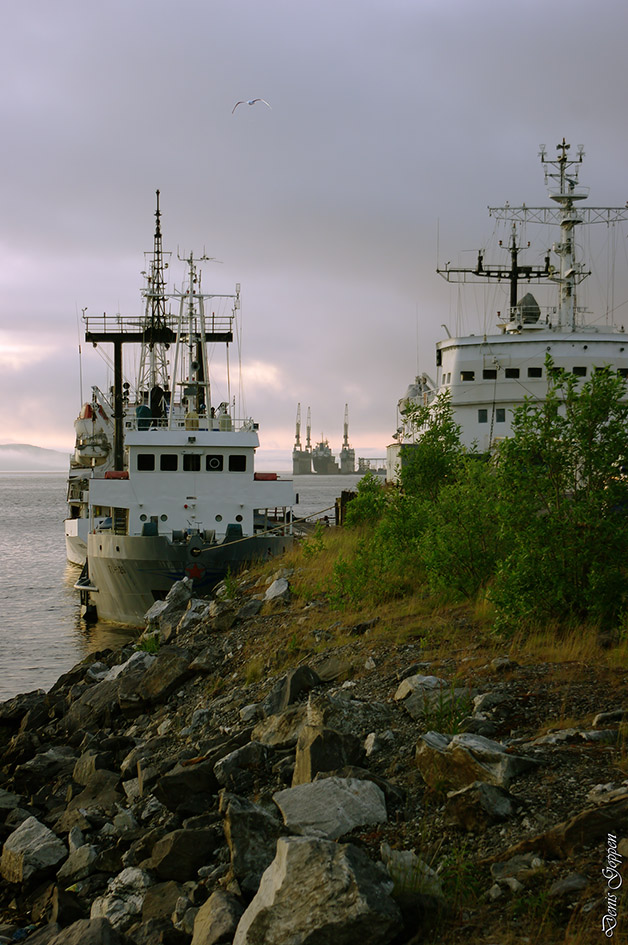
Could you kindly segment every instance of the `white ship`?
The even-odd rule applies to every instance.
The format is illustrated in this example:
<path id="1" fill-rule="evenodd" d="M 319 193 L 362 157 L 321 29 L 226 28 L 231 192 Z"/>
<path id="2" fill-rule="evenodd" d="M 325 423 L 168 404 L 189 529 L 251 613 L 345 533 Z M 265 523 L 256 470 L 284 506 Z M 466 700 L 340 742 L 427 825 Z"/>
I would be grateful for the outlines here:
<path id="1" fill-rule="evenodd" d="M 237 419 L 229 378 L 229 350 L 238 326 L 240 287 L 231 295 L 202 292 L 199 259 L 186 257 L 187 278 L 181 290 L 166 293 L 160 222 L 159 195 L 157 191 L 156 227 L 153 252 L 145 290 L 146 310 L 144 318 L 109 317 L 85 318 L 85 341 L 114 345 L 114 394 L 108 399 L 95 387 L 91 403 L 83 407 L 76 425 L 77 441 L 69 479 L 68 498 L 70 514 L 65 526 L 69 559 L 79 563 L 87 555 L 78 585 L 86 611 L 103 619 L 142 627 L 144 615 L 157 599 L 162 599 L 175 581 L 188 576 L 200 592 L 211 589 L 227 572 L 250 560 L 269 557 L 287 550 L 292 544 L 292 507 L 295 501 L 292 481 L 254 470 L 254 452 L 259 445 L 258 426 L 251 418 Z M 226 399 L 213 406 L 216 355 L 209 359 L 208 346 L 222 345 L 226 353 Z M 130 345 L 140 348 L 139 372 L 135 388 L 123 378 L 123 348 Z M 178 313 L 173 315 L 165 310 L 170 299 L 178 301 Z"/>
<path id="2" fill-rule="evenodd" d="M 499 244 L 509 251 L 510 262 L 500 265 L 488 264 L 480 251 L 474 268 L 455 268 L 448 264 L 438 272 L 451 282 L 500 282 L 509 288 L 509 298 L 503 312 L 497 312 L 495 332 L 446 338 L 436 343 L 436 371 L 434 379 L 425 373 L 417 377 L 398 404 L 399 422 L 394 444 L 387 449 L 387 479 L 395 481 L 403 458 L 402 447 L 416 441 L 422 435 L 404 419 L 409 406 L 416 404 L 430 405 L 442 394 L 449 391 L 454 420 L 461 426 L 461 443 L 482 453 L 490 452 L 499 440 L 510 435 L 513 411 L 526 397 L 542 401 L 547 396 L 546 355 L 550 355 L 555 366 L 584 379 L 598 368 L 609 367 L 628 378 L 628 341 L 623 327 L 613 324 L 612 313 L 591 313 L 578 306 L 578 287 L 589 274 L 578 257 L 579 236 L 585 224 L 603 223 L 610 229 L 628 218 L 627 206 L 619 208 L 582 207 L 589 192 L 579 186 L 578 172 L 585 153 L 581 146 L 574 157 L 569 156 L 570 147 L 563 138 L 555 160 L 550 160 L 543 145 L 540 154 L 554 207 L 508 206 L 488 209 L 493 218 L 509 227 L 509 239 Z M 558 225 L 561 237 L 545 252 L 540 265 L 522 264 L 518 231 L 531 224 Z M 558 289 L 558 301 L 543 309 L 529 290 L 519 299 L 520 286 L 531 283 L 552 284 Z"/>

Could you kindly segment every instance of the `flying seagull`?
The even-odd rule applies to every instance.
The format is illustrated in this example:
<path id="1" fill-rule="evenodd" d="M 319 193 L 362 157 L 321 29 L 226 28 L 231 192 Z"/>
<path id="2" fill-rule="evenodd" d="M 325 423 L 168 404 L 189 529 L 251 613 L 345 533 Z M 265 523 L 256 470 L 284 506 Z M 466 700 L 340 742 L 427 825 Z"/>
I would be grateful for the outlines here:
<path id="1" fill-rule="evenodd" d="M 236 102 L 232 110 L 232 114 L 234 113 L 239 104 L 243 104 L 252 105 L 257 102 L 261 102 L 267 106 L 267 107 L 271 108 L 270 104 L 262 98 L 257 98 L 247 101 L 243 100 Z"/>

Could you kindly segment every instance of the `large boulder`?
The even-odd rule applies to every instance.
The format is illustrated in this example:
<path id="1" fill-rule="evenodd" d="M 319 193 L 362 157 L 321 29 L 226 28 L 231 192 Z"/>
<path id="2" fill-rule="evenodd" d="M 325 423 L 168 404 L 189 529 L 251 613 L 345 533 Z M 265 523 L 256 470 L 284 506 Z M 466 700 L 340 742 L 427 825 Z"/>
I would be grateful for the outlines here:
<path id="1" fill-rule="evenodd" d="M 450 736 L 431 731 L 420 736 L 415 757 L 420 773 L 427 785 L 433 788 L 457 789 L 478 781 L 503 787 L 507 786 L 513 777 L 539 764 L 534 760 L 510 754 L 503 745 L 485 737 L 466 733 Z"/>
<path id="2" fill-rule="evenodd" d="M 231 894 L 221 889 L 216 889 L 200 908 L 195 918 L 193 936 L 191 945 L 215 945 L 232 941 L 236 928 L 244 910 L 239 901 Z"/>
<path id="3" fill-rule="evenodd" d="M 42 877 L 54 870 L 68 855 L 68 847 L 48 828 L 33 816 L 29 816 L 7 839 L 3 848 L 0 864 L 0 873 L 7 882 L 17 884 Z"/>
<path id="4" fill-rule="evenodd" d="M 244 798 L 224 792 L 221 796 L 220 809 L 224 819 L 223 826 L 231 857 L 231 871 L 244 890 L 253 893 L 257 890 L 262 874 L 272 861 L 275 855 L 277 838 L 290 832 L 280 819 L 260 806 Z"/>
<path id="5" fill-rule="evenodd" d="M 270 716 L 276 713 L 282 712 L 302 695 L 309 692 L 321 684 L 321 680 L 317 673 L 306 664 L 293 669 L 277 681 L 262 703 L 262 711 L 265 716 Z"/>
<path id="6" fill-rule="evenodd" d="M 387 822 L 385 797 L 381 789 L 372 781 L 329 777 L 322 780 L 300 785 L 275 793 L 272 798 L 281 812 L 285 823 L 289 829 L 334 839 L 342 836 L 358 826 Z"/>
<path id="7" fill-rule="evenodd" d="M 153 848 L 149 865 L 150 870 L 163 880 L 173 879 L 181 882 L 195 878 L 199 868 L 208 864 L 221 839 L 221 831 L 209 829 L 181 829 L 172 831 L 159 840 Z"/>
<path id="8" fill-rule="evenodd" d="M 469 831 L 483 831 L 490 825 L 505 821 L 512 816 L 514 809 L 513 798 L 504 788 L 478 781 L 456 791 L 449 791 L 446 804 L 446 814 L 449 820 Z"/>
<path id="9" fill-rule="evenodd" d="M 125 931 L 141 916 L 144 897 L 147 889 L 154 883 L 153 878 L 146 871 L 133 867 L 128 867 L 109 881 L 105 894 L 93 901 L 90 914 L 90 919 L 106 918 L 116 930 Z"/>
<path id="10" fill-rule="evenodd" d="M 393 884 L 384 867 L 371 861 L 363 851 L 350 844 L 342 845 L 326 840 L 303 837 L 291 837 L 278 839 L 276 857 L 263 876 L 258 891 L 239 922 L 232 945 L 319 945 L 325 941 L 337 945 L 389 945 L 401 927 L 401 912 L 391 896 Z"/>
<path id="11" fill-rule="evenodd" d="M 356 735 L 318 726 L 305 725 L 298 736 L 295 765 L 292 784 L 294 786 L 311 782 L 319 772 L 335 771 L 349 765 L 360 765 L 364 759 L 364 749 L 361 741 Z"/>

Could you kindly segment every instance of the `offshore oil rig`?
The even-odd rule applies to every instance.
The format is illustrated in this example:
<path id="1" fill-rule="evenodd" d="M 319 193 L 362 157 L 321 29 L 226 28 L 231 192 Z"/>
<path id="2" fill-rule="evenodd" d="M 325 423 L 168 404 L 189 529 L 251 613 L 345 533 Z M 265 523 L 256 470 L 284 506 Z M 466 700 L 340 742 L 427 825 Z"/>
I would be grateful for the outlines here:
<path id="1" fill-rule="evenodd" d="M 295 444 L 293 450 L 293 475 L 305 475 L 315 473 L 320 475 L 351 474 L 355 473 L 355 450 L 349 445 L 348 434 L 348 405 L 345 405 L 343 441 L 338 463 L 327 440 L 322 434 L 320 440 L 313 448 L 311 444 L 311 412 L 309 406 L 307 412 L 306 438 L 304 447 L 301 440 L 301 406 L 299 402 L 297 409 Z"/>

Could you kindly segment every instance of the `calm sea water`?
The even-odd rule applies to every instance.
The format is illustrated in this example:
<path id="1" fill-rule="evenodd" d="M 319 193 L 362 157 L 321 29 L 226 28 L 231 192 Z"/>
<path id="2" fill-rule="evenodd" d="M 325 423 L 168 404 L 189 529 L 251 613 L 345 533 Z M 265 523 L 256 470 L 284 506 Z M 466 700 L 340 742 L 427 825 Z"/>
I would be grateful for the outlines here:
<path id="1" fill-rule="evenodd" d="M 60 676 L 90 652 L 119 645 L 131 637 L 129 633 L 102 621 L 87 627 L 81 619 L 77 592 L 72 588 L 80 570 L 66 562 L 63 520 L 65 516 L 65 475 L 57 473 L 0 473 L 0 703 L 18 693 L 41 688 L 47 691 Z M 313 476 L 295 476 L 295 490 L 300 497 L 295 514 L 305 516 L 331 509 L 328 513 L 333 522 L 333 505 L 342 490 L 355 488 L 360 476 Z"/>

